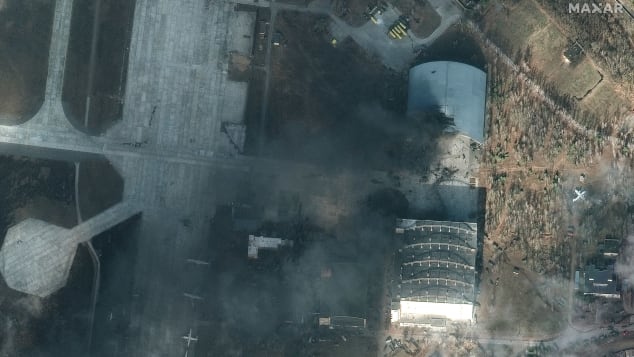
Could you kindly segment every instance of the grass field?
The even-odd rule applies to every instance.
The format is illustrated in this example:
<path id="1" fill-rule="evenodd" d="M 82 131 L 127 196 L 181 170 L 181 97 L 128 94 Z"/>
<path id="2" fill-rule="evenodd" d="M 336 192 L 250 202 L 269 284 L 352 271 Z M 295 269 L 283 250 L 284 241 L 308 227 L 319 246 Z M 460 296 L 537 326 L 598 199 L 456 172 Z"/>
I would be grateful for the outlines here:
<path id="1" fill-rule="evenodd" d="M 563 53 L 570 43 L 568 36 L 540 10 L 538 6 L 532 1 L 523 1 L 515 5 L 510 6 L 492 6 L 483 20 L 484 29 L 488 35 L 506 54 L 515 60 L 517 54 L 530 48 L 529 64 L 532 69 L 544 76 L 547 82 L 555 84 L 561 94 L 567 94 L 581 99 L 582 109 L 587 110 L 600 117 L 608 113 L 613 113 L 626 106 L 625 100 L 616 94 L 612 86 L 608 83 L 602 83 L 601 69 L 595 67 L 590 58 L 584 56 L 578 63 L 568 64 L 564 61 Z"/>
<path id="2" fill-rule="evenodd" d="M 517 275 L 513 273 L 513 265 L 502 261 L 497 264 L 490 273 L 484 273 L 479 299 L 478 320 L 487 331 L 487 335 L 494 336 L 501 338 L 519 335 L 536 338 L 546 338 L 558 332 L 564 327 L 565 321 L 560 307 L 551 306 L 546 297 L 548 289 L 541 284 L 536 284 L 529 275 L 536 275 L 530 272 L 522 272 Z M 485 259 L 489 259 L 490 255 L 485 251 Z"/>
<path id="3" fill-rule="evenodd" d="M 590 90 L 601 80 L 601 76 L 587 57 L 582 58 L 579 63 L 573 64 L 568 64 L 563 61 L 563 54 L 569 42 L 563 34 L 552 24 L 548 24 L 547 26 L 539 30 L 532 35 L 528 42 L 532 49 L 531 66 L 536 68 L 551 81 L 558 83 L 561 91 L 579 98 L 583 98 L 589 90 Z"/>
<path id="4" fill-rule="evenodd" d="M 523 1 L 511 7 L 509 6 L 492 7 L 483 20 L 484 21 L 485 29 L 490 38 L 508 54 L 511 55 L 521 50 L 524 50 L 531 36 L 548 25 L 549 21 L 539 10 L 532 1 Z"/>
<path id="5" fill-rule="evenodd" d="M 600 117 L 606 115 L 613 117 L 615 113 L 623 113 L 629 108 L 631 109 L 633 103 L 630 103 L 623 97 L 617 93 L 611 83 L 606 81 L 598 86 L 585 98 L 581 102 L 581 106 L 582 108 L 591 112 Z"/>

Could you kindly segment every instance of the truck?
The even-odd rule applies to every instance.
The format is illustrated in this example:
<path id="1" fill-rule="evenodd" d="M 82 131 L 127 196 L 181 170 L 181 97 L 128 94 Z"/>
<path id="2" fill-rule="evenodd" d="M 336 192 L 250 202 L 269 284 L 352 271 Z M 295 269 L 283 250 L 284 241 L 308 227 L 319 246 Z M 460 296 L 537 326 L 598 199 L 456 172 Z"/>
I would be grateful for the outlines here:
<path id="1" fill-rule="evenodd" d="M 397 40 L 407 36 L 407 32 L 409 25 L 407 18 L 403 16 L 401 16 L 390 26 L 388 32 L 388 36 L 392 39 Z"/>

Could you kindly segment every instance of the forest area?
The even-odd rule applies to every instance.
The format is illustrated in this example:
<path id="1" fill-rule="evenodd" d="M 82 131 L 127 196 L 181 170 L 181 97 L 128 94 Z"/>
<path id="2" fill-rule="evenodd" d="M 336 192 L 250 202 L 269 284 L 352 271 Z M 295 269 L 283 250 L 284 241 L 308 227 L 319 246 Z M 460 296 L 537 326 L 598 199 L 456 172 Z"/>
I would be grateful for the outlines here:
<path id="1" fill-rule="evenodd" d="M 486 232 L 508 255 L 515 256 L 534 271 L 559 275 L 569 273 L 571 236 L 576 235 L 593 237 L 595 241 L 606 233 L 604 222 L 597 222 L 598 217 L 606 217 L 602 212 L 609 212 L 613 206 L 629 202 L 629 198 L 618 195 L 619 184 L 612 178 L 625 175 L 623 163 L 634 160 L 630 147 L 634 133 L 631 127 L 616 115 L 603 119 L 583 109 L 573 97 L 559 93 L 556 83 L 550 82 L 529 66 L 531 49 L 527 48 L 514 54 L 513 66 L 501 59 L 492 47 L 483 46 L 489 63 L 489 138 L 485 147 L 486 152 L 480 179 L 488 184 Z M 572 205 L 572 192 L 579 187 L 593 190 L 594 198 L 585 205 Z M 582 178 L 591 177 L 584 183 Z"/>

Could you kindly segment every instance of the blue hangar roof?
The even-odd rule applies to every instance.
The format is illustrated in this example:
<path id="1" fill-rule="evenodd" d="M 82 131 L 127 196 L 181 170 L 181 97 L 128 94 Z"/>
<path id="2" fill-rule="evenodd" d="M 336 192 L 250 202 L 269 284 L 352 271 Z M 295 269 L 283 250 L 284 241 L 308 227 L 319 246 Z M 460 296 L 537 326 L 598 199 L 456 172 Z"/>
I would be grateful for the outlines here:
<path id="1" fill-rule="evenodd" d="M 486 86 L 486 73 L 475 67 L 461 63 L 446 61 L 438 61 L 420 64 L 410 69 L 409 74 L 408 114 L 436 110 L 453 119 L 457 131 L 480 143 L 484 142 L 484 129 Z"/>

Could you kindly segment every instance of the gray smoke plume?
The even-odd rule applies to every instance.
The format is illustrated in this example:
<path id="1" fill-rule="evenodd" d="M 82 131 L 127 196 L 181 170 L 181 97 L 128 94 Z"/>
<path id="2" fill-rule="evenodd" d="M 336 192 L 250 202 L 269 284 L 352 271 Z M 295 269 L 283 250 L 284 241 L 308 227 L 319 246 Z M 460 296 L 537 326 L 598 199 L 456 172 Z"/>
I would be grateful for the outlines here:
<path id="1" fill-rule="evenodd" d="M 621 255 L 619 259 L 615 265 L 615 270 L 618 275 L 624 284 L 625 285 L 634 286 L 634 235 L 629 235 L 625 240 L 624 244 L 624 248 Z"/>

